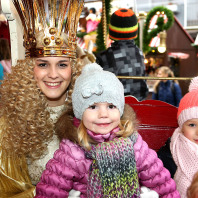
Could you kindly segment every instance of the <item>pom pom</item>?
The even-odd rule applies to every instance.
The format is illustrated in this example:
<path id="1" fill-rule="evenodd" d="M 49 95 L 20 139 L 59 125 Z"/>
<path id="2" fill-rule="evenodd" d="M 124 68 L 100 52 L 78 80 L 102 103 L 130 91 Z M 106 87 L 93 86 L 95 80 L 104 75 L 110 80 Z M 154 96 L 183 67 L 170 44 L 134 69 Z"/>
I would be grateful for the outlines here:
<path id="1" fill-rule="evenodd" d="M 85 66 L 82 70 L 82 72 L 83 74 L 88 73 L 90 73 L 91 76 L 91 72 L 92 73 L 96 71 L 102 71 L 103 69 L 101 66 L 95 63 L 93 63 L 89 64 L 85 65 Z"/>
<path id="2" fill-rule="evenodd" d="M 192 79 L 190 84 L 189 87 L 189 92 L 197 90 L 195 91 L 198 91 L 198 77 L 196 77 Z"/>

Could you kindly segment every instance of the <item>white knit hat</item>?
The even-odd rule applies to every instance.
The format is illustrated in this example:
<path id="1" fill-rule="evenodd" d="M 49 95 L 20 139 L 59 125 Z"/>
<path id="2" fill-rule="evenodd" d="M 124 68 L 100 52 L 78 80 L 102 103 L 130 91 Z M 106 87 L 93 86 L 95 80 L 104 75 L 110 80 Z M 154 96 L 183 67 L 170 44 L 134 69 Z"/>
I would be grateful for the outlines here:
<path id="1" fill-rule="evenodd" d="M 81 119 L 84 112 L 87 108 L 95 103 L 106 102 L 111 103 L 116 106 L 119 110 L 120 112 L 120 116 L 122 116 L 124 108 L 125 101 L 124 94 L 124 89 L 122 84 L 117 77 L 113 73 L 106 71 L 103 70 L 102 67 L 95 63 L 93 63 L 85 66 L 82 70 L 82 72 L 80 76 L 76 80 L 72 96 L 72 102 L 74 113 L 76 118 Z"/>
<path id="2" fill-rule="evenodd" d="M 187 121 L 188 120 L 195 118 L 198 118 L 198 77 L 194 77 L 191 82 L 189 87 L 189 91 L 181 100 L 178 108 L 178 112 L 177 115 L 179 127 L 182 128 L 183 123 Z"/>

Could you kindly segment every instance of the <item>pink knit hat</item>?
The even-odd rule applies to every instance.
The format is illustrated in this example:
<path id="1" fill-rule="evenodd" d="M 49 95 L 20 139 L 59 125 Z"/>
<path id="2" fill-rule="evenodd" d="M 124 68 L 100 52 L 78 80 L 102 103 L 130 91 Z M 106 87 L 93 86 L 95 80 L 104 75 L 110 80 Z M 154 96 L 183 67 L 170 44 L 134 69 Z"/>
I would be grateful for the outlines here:
<path id="1" fill-rule="evenodd" d="M 183 123 L 190 119 L 197 118 L 198 118 L 198 77 L 196 77 L 192 79 L 189 87 L 189 91 L 181 100 L 178 109 L 177 117 L 178 121 L 179 127 L 182 128 Z"/>

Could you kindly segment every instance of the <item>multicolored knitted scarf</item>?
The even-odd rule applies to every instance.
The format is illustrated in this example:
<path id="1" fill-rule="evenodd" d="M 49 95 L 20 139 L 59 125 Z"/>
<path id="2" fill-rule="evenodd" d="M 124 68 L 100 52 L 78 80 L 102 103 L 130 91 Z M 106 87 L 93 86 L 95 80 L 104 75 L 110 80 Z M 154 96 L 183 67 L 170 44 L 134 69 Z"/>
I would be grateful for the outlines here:
<path id="1" fill-rule="evenodd" d="M 137 135 L 135 132 L 131 137 L 127 138 L 119 137 L 121 138 L 114 138 L 112 141 L 100 143 L 97 145 L 92 147 L 91 151 L 85 153 L 87 157 L 93 159 L 92 165 L 90 169 L 88 185 L 87 190 L 87 197 L 97 198 L 102 197 L 106 197 L 135 198 L 140 197 L 140 192 L 139 187 L 138 176 L 136 166 L 134 150 L 133 146 L 137 139 Z"/>

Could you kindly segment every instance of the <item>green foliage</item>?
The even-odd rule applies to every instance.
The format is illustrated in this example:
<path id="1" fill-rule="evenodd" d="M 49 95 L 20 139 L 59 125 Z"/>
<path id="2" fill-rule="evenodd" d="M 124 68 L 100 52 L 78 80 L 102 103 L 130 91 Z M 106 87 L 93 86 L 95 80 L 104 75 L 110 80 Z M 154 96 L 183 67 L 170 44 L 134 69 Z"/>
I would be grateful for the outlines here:
<path id="1" fill-rule="evenodd" d="M 77 32 L 77 36 L 78 38 L 82 38 L 86 35 L 88 34 L 85 32 Z"/>
<path id="2" fill-rule="evenodd" d="M 96 52 L 98 52 L 102 51 L 106 49 L 104 42 L 103 32 L 102 21 L 101 21 L 98 26 L 97 31 L 96 44 L 97 48 Z"/>
<path id="3" fill-rule="evenodd" d="M 164 30 L 168 30 L 173 24 L 174 20 L 174 16 L 172 11 L 163 6 L 156 6 L 158 7 L 154 7 L 148 14 L 146 18 L 146 20 L 144 25 L 143 34 L 143 51 L 144 53 L 148 53 L 151 49 L 149 46 L 149 44 L 152 38 L 154 38 L 160 32 Z M 158 11 L 161 12 L 165 12 L 163 13 L 167 16 L 168 20 L 165 24 L 164 22 L 164 18 L 161 16 L 159 16 L 156 23 L 157 27 L 158 28 L 152 29 L 149 33 L 149 28 L 150 22 L 152 18 Z"/>
<path id="4" fill-rule="evenodd" d="M 97 52 L 98 52 L 102 51 L 106 49 L 106 47 L 104 43 L 103 27 L 102 20 L 101 21 L 98 26 L 97 31 L 96 44 L 97 48 Z M 108 35 L 108 28 L 110 20 L 110 15 L 111 5 L 111 1 L 113 0 L 105 0 L 106 16 L 106 22 L 107 28 L 106 26 L 107 32 Z"/>
<path id="5" fill-rule="evenodd" d="M 134 40 L 136 45 L 139 47 L 140 47 L 139 44 L 140 46 L 139 40 L 140 28 L 139 29 L 140 25 L 138 22 L 138 29 L 137 36 Z"/>

